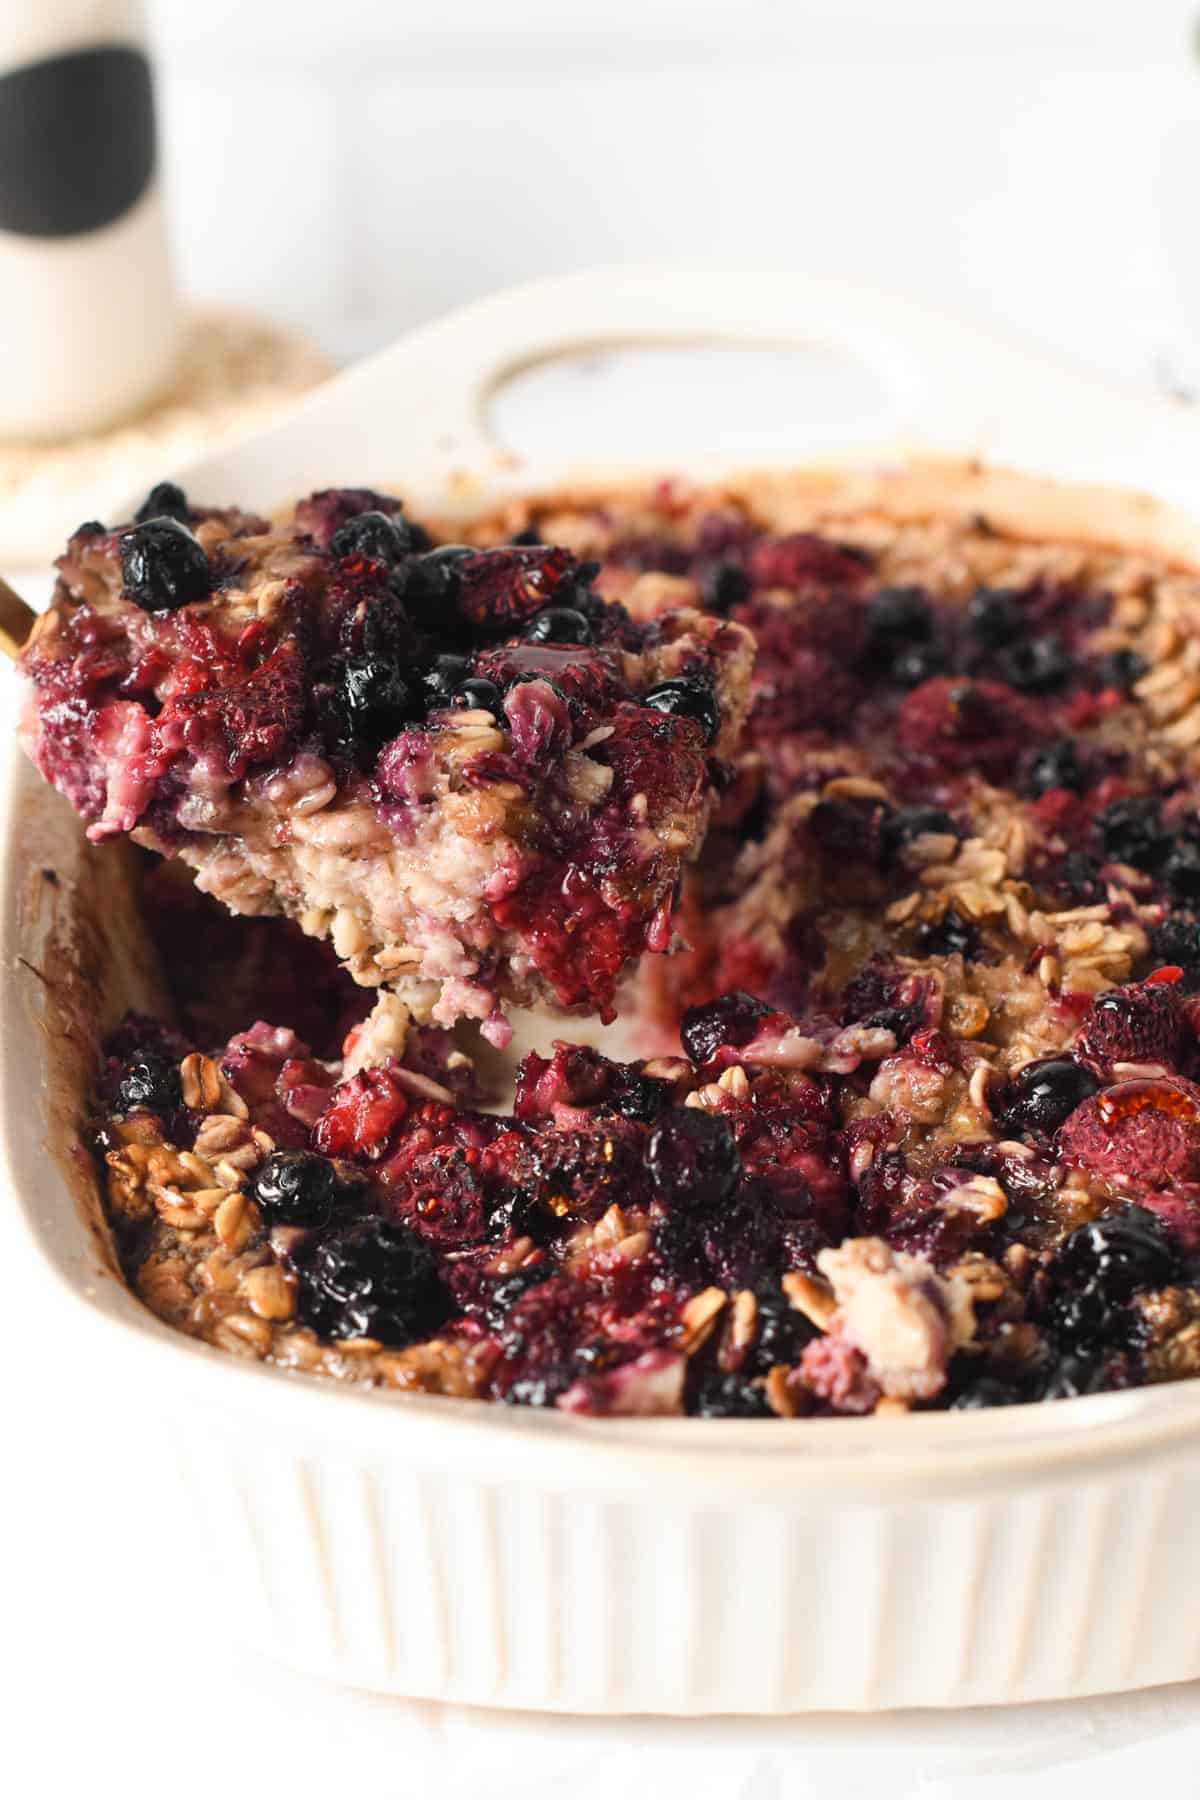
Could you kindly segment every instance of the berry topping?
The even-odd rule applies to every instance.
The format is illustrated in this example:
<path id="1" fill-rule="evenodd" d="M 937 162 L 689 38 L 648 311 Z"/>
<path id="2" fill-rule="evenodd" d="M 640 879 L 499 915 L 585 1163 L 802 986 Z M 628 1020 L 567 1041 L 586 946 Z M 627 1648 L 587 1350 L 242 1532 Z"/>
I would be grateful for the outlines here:
<path id="1" fill-rule="evenodd" d="M 1083 1101 L 1096 1093 L 1100 1085 L 1095 1075 L 1081 1064 L 1064 1057 L 1037 1060 L 1028 1064 L 992 1098 L 992 1109 L 1003 1131 L 1010 1136 L 1049 1137 Z"/>
<path id="2" fill-rule="evenodd" d="M 1155 796 L 1133 795 L 1114 801 L 1098 816 L 1097 825 L 1105 854 L 1108 858 L 1148 871 L 1156 869 L 1167 855 L 1170 839 L 1162 820 L 1160 803 Z"/>
<path id="3" fill-rule="evenodd" d="M 116 1104 L 120 1111 L 129 1112 L 141 1110 L 153 1112 L 165 1118 L 183 1103 L 178 1065 L 161 1052 L 145 1050 L 132 1057 L 124 1066 L 116 1087 Z"/>
<path id="4" fill-rule="evenodd" d="M 332 1338 L 371 1337 L 389 1346 L 401 1346 L 436 1330 L 449 1317 L 454 1303 L 441 1278 L 436 1255 L 405 1225 L 371 1218 L 329 1233 L 320 1240 L 311 1256 L 297 1258 L 301 1317 L 323 1335 Z"/>
<path id="5" fill-rule="evenodd" d="M 721 724 L 720 708 L 711 685 L 705 681 L 690 677 L 679 677 L 664 681 L 649 689 L 641 696 L 641 704 L 670 715 L 694 720 L 700 727 L 706 744 L 711 745 L 719 735 Z"/>
<path id="6" fill-rule="evenodd" d="M 752 585 L 745 571 L 737 562 L 724 559 L 710 563 L 703 569 L 700 579 L 702 598 L 708 610 L 723 616 L 748 600 L 752 592 Z"/>
<path id="7" fill-rule="evenodd" d="M 902 650 L 928 641 L 933 636 L 934 622 L 932 609 L 922 589 L 911 587 L 885 587 L 876 594 L 867 607 L 867 638 L 869 651 L 876 659 L 890 659 Z"/>
<path id="8" fill-rule="evenodd" d="M 191 602 L 205 599 L 212 592 L 212 571 L 206 553 L 185 525 L 169 517 L 151 519 L 121 534 L 119 549 L 124 591 L 128 598 L 145 611 L 173 610 Z"/>
<path id="9" fill-rule="evenodd" d="M 411 534 L 405 520 L 378 510 L 371 509 L 353 515 L 333 533 L 329 546 L 331 554 L 340 559 L 365 558 L 391 565 L 400 562 L 413 548 Z"/>
<path id="10" fill-rule="evenodd" d="M 367 657 L 348 661 L 343 665 L 338 690 L 339 701 L 351 737 L 375 750 L 403 730 L 404 724 L 420 710 L 412 692 L 394 664 L 378 658 Z"/>
<path id="11" fill-rule="evenodd" d="M 190 516 L 186 496 L 181 487 L 171 482 L 162 482 L 155 485 L 135 514 L 135 523 L 141 525 L 160 518 L 172 519 L 187 526 Z"/>
<path id="12" fill-rule="evenodd" d="M 1028 792 L 1035 797 L 1056 789 L 1065 789 L 1078 793 L 1086 786 L 1086 775 L 1075 740 L 1062 737 L 1036 751 L 1029 760 L 1025 775 L 1025 784 Z"/>
<path id="13" fill-rule="evenodd" d="M 592 627 L 584 614 L 571 606 L 557 606 L 547 608 L 533 618 L 525 632 L 526 641 L 533 643 L 589 645 L 593 640 Z"/>
<path id="14" fill-rule="evenodd" d="M 276 1223 L 318 1228 L 329 1223 L 338 1204 L 359 1194 L 361 1186 L 341 1180 L 334 1164 L 324 1157 L 302 1150 L 275 1150 L 259 1169 L 253 1178 L 252 1191 L 268 1225 Z"/>
<path id="15" fill-rule="evenodd" d="M 1174 895 L 1185 901 L 1195 901 L 1200 899 L 1200 844 L 1192 840 L 1182 840 L 1174 845 L 1167 858 L 1162 871 L 1163 878 Z"/>
<path id="16" fill-rule="evenodd" d="M 1082 1023 L 1077 1046 L 1077 1053 L 1107 1070 L 1115 1062 L 1172 1064 L 1179 1050 L 1182 1025 L 1182 1008 L 1173 983 L 1149 981 L 1109 989 L 1095 997 Z"/>
<path id="17" fill-rule="evenodd" d="M 706 1065 L 725 1045 L 740 1048 L 754 1037 L 762 1020 L 770 1015 L 770 1007 L 746 991 L 733 991 L 704 1004 L 691 1007 L 683 1014 L 680 1036 L 685 1053 L 698 1066 Z"/>
<path id="18" fill-rule="evenodd" d="M 674 1107 L 663 1115 L 651 1134 L 646 1151 L 646 1165 L 657 1193 L 669 1203 L 687 1210 L 698 1210 L 717 1205 L 731 1195 L 741 1175 L 741 1163 L 732 1130 L 725 1118 L 696 1107 Z"/>
<path id="19" fill-rule="evenodd" d="M 459 709 L 483 710 L 491 713 L 498 723 L 505 724 L 504 698 L 499 685 L 488 679 L 477 676 L 462 681 L 453 689 L 452 705 Z"/>
<path id="20" fill-rule="evenodd" d="M 1008 589 L 981 587 L 973 595 L 966 609 L 967 632 L 981 645 L 990 650 L 1008 644 L 1021 631 L 1023 612 L 1018 594 Z"/>

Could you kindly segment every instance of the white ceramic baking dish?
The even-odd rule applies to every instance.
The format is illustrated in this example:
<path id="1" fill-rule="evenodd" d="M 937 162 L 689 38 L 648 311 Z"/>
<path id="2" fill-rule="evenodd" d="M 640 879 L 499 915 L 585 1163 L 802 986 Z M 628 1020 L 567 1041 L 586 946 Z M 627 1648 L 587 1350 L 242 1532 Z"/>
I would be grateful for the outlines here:
<path id="1" fill-rule="evenodd" d="M 592 1421 L 461 1402 L 352 1393 L 233 1360 L 172 1332 L 139 1307 L 110 1269 L 86 1162 L 70 1149 L 93 1020 L 154 989 L 122 889 L 122 853 L 86 850 L 75 822 L 9 749 L 4 770 L 2 1118 L 6 1184 L 59 1291 L 60 1323 L 181 1469 L 199 1521 L 189 1545 L 211 1554 L 213 1603 L 264 1652 L 339 1681 L 408 1695 L 575 1711 L 756 1712 L 1031 1700 L 1145 1685 L 1200 1675 L 1200 1383 L 982 1413 L 855 1421 Z M 393 485 L 414 499 L 481 509 L 510 487 L 561 485 L 563 465 L 516 468 L 490 444 L 482 421 L 487 393 L 510 370 L 552 353 L 628 341 L 815 343 L 863 361 L 880 379 L 893 438 L 942 451 L 977 453 L 1054 477 L 1143 488 L 1178 507 L 1089 491 L 994 484 L 998 504 L 1173 548 L 1200 567 L 1200 527 L 1185 509 L 1200 490 L 1200 429 L 1182 409 L 1104 388 L 958 324 L 856 289 L 797 278 L 679 270 L 575 277 L 504 294 L 423 331 L 302 402 L 267 433 L 183 473 L 198 496 L 263 505 L 336 480 Z M 868 485 L 909 481 L 905 459 L 876 445 L 845 443 Z M 959 495 L 988 478 L 958 470 Z M 719 459 L 695 457 L 685 472 L 712 472 Z"/>

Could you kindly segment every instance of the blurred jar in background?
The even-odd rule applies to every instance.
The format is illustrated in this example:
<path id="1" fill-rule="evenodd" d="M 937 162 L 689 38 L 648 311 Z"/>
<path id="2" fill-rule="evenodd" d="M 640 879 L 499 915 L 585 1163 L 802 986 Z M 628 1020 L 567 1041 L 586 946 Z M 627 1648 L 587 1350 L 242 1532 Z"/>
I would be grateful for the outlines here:
<path id="1" fill-rule="evenodd" d="M 152 84 L 139 0 L 0 0 L 0 438 L 48 440 L 105 427 L 132 412 L 165 381 L 179 342 L 179 311 L 168 260 L 164 212 L 158 177 Z"/>

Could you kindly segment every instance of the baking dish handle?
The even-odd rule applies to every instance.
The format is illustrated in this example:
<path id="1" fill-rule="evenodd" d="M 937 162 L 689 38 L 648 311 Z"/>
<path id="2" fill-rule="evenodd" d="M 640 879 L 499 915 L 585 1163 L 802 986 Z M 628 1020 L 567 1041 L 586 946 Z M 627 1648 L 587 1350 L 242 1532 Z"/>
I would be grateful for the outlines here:
<path id="1" fill-rule="evenodd" d="M 507 378 L 532 365 L 580 350 L 670 344 L 821 348 L 866 367 L 882 391 L 881 418 L 829 447 L 831 451 L 877 450 L 886 444 L 985 457 L 1064 477 L 1150 487 L 1161 497 L 1193 505 L 1200 488 L 1200 429 L 1189 407 L 1064 365 L 1055 359 L 921 303 L 852 282 L 800 274 L 678 267 L 620 269 L 562 276 L 502 291 L 423 327 L 304 398 L 255 438 L 205 460 L 194 473 L 213 499 L 234 500 L 261 483 L 265 453 L 277 496 L 335 480 L 402 475 L 433 491 L 463 469 L 496 477 L 505 455 L 488 430 L 488 399 Z"/>

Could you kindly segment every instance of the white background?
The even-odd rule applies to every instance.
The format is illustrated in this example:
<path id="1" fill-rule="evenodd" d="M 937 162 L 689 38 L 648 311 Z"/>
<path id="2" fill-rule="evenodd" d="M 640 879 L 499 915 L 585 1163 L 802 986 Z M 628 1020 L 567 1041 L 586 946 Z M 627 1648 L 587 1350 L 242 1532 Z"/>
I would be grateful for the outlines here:
<path id="1" fill-rule="evenodd" d="M 745 261 L 855 275 L 936 298 L 1135 381 L 1200 385 L 1200 65 L 1193 54 L 1192 6 L 1168 0 L 521 0 L 161 0 L 151 8 L 160 56 L 164 150 L 179 272 L 192 295 L 259 307 L 308 331 L 336 356 L 352 356 L 489 287 L 551 271 L 637 260 Z M 693 1723 L 510 1719 L 334 1692 L 262 1664 L 237 1648 L 236 1619 L 211 1619 L 192 1578 L 187 1519 L 159 1494 L 126 1423 L 154 1438 L 133 1397 L 92 1389 L 86 1358 L 1 1222 L 7 1462 L 0 1470 L 0 1653 L 10 1664 L 0 1691 L 0 1789 L 15 1795 L 238 1796 L 277 1790 L 303 1799 L 418 1796 L 664 1795 L 766 1800 L 789 1794 L 932 1800 L 1124 1800 L 1132 1786 L 1195 1793 L 1200 1697 L 1192 1688 L 1087 1703 L 945 1717 Z"/>

